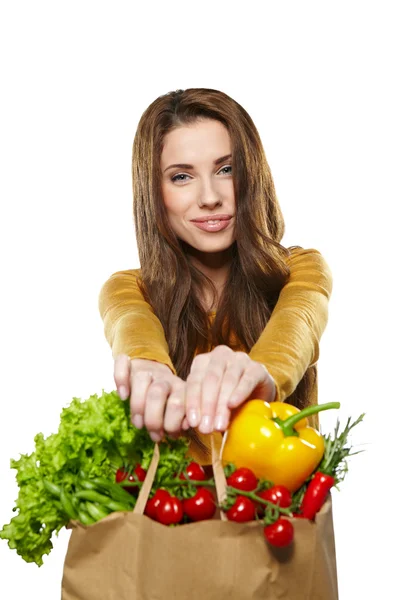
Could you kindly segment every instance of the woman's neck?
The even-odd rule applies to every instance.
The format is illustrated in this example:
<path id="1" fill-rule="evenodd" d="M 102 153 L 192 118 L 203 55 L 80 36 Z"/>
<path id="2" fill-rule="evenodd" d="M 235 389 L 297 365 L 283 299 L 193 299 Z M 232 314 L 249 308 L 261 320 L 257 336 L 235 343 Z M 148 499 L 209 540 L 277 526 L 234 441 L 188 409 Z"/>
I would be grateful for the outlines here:
<path id="1" fill-rule="evenodd" d="M 212 281 L 217 291 L 217 296 L 213 302 L 213 294 L 207 285 L 203 290 L 203 305 L 206 311 L 209 312 L 217 309 L 217 306 L 229 275 L 230 264 L 226 263 L 218 267 L 208 265 L 195 263 L 194 263 L 197 268 Z"/>
<path id="2" fill-rule="evenodd" d="M 215 286 L 217 291 L 217 297 L 214 303 L 212 293 L 207 286 L 203 293 L 203 305 L 206 311 L 209 312 L 216 310 L 218 302 L 228 277 L 233 255 L 233 247 L 217 253 L 209 253 L 201 252 L 189 245 L 186 250 L 189 259 L 195 267 L 211 280 Z"/>

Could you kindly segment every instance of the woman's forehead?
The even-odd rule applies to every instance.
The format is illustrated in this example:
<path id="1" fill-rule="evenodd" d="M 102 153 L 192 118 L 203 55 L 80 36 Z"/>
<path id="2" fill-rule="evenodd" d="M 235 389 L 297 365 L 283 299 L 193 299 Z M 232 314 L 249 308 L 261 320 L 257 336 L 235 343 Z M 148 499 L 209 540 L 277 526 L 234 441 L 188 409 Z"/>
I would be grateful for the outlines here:
<path id="1" fill-rule="evenodd" d="M 214 120 L 209 120 L 187 125 L 183 125 L 176 128 L 171 131 L 165 136 L 161 156 L 161 161 L 162 167 L 166 167 L 171 163 L 182 163 L 183 160 L 189 164 L 200 161 L 210 162 L 214 161 L 224 155 L 231 153 L 231 145 L 229 133 L 223 124 Z"/>

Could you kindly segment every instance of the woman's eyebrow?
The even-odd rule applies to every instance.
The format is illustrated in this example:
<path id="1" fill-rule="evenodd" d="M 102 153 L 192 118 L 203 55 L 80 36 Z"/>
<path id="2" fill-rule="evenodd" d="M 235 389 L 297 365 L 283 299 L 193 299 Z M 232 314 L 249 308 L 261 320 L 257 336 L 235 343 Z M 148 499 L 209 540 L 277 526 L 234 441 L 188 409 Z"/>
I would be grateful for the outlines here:
<path id="1" fill-rule="evenodd" d="M 164 171 L 165 172 L 170 169 L 173 168 L 178 167 L 176 168 L 193 169 L 193 165 L 182 163 L 179 164 L 173 164 L 168 166 Z M 232 157 L 232 154 L 228 154 L 219 158 L 214 161 L 214 165 L 216 166 L 219 164 Z"/>

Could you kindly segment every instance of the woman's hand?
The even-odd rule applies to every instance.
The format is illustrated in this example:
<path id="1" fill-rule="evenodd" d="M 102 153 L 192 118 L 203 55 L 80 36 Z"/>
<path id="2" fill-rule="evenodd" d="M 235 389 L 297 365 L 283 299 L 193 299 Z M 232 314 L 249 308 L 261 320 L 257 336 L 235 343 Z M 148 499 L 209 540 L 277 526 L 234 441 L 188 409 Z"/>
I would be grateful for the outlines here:
<path id="1" fill-rule="evenodd" d="M 114 365 L 114 377 L 119 395 L 124 400 L 130 397 L 131 418 L 135 427 L 142 428 L 144 424 L 148 430 L 153 441 L 160 441 L 164 434 L 164 430 L 170 434 L 178 435 L 182 428 L 187 429 L 189 426 L 185 418 L 185 382 L 173 374 L 168 366 L 151 360 L 143 359 L 131 359 L 123 354 L 116 357 Z"/>
<path id="2" fill-rule="evenodd" d="M 264 365 L 254 361 L 244 352 L 236 352 L 224 345 L 216 346 L 211 352 L 195 355 L 186 384 L 186 416 L 191 427 L 198 427 L 202 433 L 211 433 L 214 429 L 224 431 L 229 424 L 230 410 L 238 406 L 248 399 L 257 398 L 270 402 L 274 400 L 276 393 L 275 382 Z"/>

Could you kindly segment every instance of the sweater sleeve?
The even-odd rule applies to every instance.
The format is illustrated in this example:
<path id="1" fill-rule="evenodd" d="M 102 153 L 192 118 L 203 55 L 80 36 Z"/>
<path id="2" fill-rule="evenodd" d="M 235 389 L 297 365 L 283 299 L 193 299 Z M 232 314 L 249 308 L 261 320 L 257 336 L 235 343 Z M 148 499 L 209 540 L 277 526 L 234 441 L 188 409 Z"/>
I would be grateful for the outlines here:
<path id="1" fill-rule="evenodd" d="M 250 358 L 265 365 L 276 383 L 276 401 L 283 401 L 293 393 L 307 369 L 319 360 L 319 343 L 328 321 L 328 304 L 332 291 L 333 283 L 331 270 L 320 252 L 314 249 L 303 249 L 295 248 L 286 260 L 291 272 L 288 281 L 281 291 L 277 302 L 269 320 L 259 339 L 249 352 Z"/>
<path id="2" fill-rule="evenodd" d="M 155 314 L 150 304 L 145 301 L 137 283 L 138 270 L 117 271 L 105 282 L 100 291 L 98 304 L 101 317 L 103 321 L 105 336 L 112 349 L 113 358 L 120 354 L 127 354 L 131 359 L 138 358 L 153 360 L 167 365 L 176 376 L 176 371 L 169 355 L 169 350 L 162 324 Z"/>

